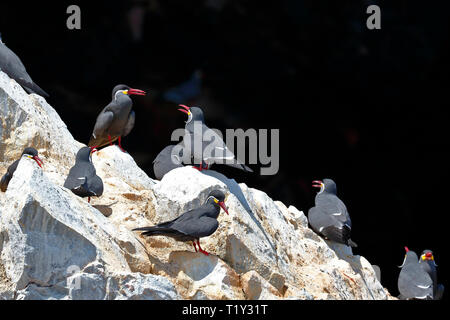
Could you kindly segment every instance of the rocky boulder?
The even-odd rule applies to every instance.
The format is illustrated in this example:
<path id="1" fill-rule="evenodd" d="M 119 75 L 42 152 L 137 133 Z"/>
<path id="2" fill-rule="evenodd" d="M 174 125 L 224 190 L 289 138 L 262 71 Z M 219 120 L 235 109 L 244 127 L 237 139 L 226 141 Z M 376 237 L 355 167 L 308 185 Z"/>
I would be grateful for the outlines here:
<path id="1" fill-rule="evenodd" d="M 264 192 L 235 181 L 214 170 L 200 172 L 190 167 L 179 168 L 170 172 L 160 181 L 153 180 L 137 166 L 130 154 L 124 153 L 116 146 L 107 147 L 93 155 L 93 162 L 105 185 L 104 194 L 89 203 L 63 187 L 64 180 L 74 161 L 75 154 L 83 144 L 75 141 L 56 112 L 42 97 L 28 94 L 18 85 L 0 71 L 0 175 L 11 162 L 18 158 L 23 148 L 32 145 L 38 149 L 45 163 L 41 170 L 32 159 L 22 158 L 6 193 L 0 193 L 0 299 L 392 299 L 377 279 L 371 264 L 363 257 L 353 254 L 349 247 L 326 242 L 308 228 L 307 219 L 302 211 L 274 200 Z M 201 239 L 202 247 L 212 254 L 208 256 L 194 252 L 192 245 L 161 236 L 148 238 L 141 237 L 133 228 L 151 225 L 175 218 L 185 211 L 200 206 L 212 189 L 220 189 L 225 192 L 230 215 L 219 214 L 219 229 L 211 236 Z"/>

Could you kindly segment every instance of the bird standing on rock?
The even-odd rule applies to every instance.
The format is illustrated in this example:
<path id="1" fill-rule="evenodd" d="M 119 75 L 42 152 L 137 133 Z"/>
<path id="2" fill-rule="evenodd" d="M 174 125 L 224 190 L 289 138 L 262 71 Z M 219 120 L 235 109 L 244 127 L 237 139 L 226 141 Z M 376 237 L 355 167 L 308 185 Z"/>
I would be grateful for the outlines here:
<path id="1" fill-rule="evenodd" d="M 20 161 L 20 159 L 24 156 L 25 156 L 36 161 L 36 163 L 42 168 L 43 161 L 40 159 L 38 155 L 38 151 L 34 148 L 30 147 L 26 147 L 22 153 L 21 158 L 17 160 L 12 163 L 7 169 L 7 171 L 0 181 L 0 189 L 2 192 L 6 192 L 9 183 L 13 176 L 14 172 L 15 172 Z"/>
<path id="2" fill-rule="evenodd" d="M 357 247 L 357 244 L 350 239 L 351 231 L 351 220 L 345 204 L 336 196 L 337 190 L 336 185 L 334 181 L 330 179 L 324 179 L 323 182 L 319 180 L 313 181 L 313 187 L 321 188 L 315 198 L 315 207 L 312 207 L 308 212 L 308 221 L 315 232 L 330 240 L 353 247 Z"/>
<path id="3" fill-rule="evenodd" d="M 76 156 L 75 165 L 71 168 L 64 184 L 64 187 L 70 189 L 75 194 L 81 197 L 88 197 L 88 202 L 90 202 L 90 197 L 95 196 L 100 197 L 103 192 L 103 183 L 101 178 L 96 175 L 96 170 L 92 162 L 92 154 L 98 150 L 94 147 L 83 147 L 78 152 Z"/>
<path id="4" fill-rule="evenodd" d="M 153 226 L 133 229 L 133 231 L 144 231 L 141 235 L 148 236 L 164 236 L 171 237 L 178 241 L 192 241 L 195 251 L 197 252 L 197 244 L 200 252 L 206 255 L 210 254 L 202 249 L 199 242 L 200 238 L 209 236 L 217 230 L 219 224 L 217 220 L 221 207 L 228 215 L 228 210 L 224 203 L 225 197 L 224 193 L 219 190 L 215 190 L 210 192 L 204 204 L 198 208 L 185 212 L 176 219 Z"/>
<path id="5" fill-rule="evenodd" d="M 183 152 L 187 153 L 182 157 L 185 159 L 193 160 L 193 164 L 199 164 L 198 170 L 208 169 L 213 163 L 224 164 L 249 172 L 253 172 L 253 170 L 248 167 L 237 159 L 235 155 L 230 151 L 220 136 L 213 130 L 207 127 L 204 122 L 204 118 L 202 109 L 198 107 L 190 107 L 183 105 L 178 105 L 182 108 L 178 109 L 178 110 L 187 114 L 188 116 L 185 127 L 186 133 L 183 139 Z M 185 160 L 184 164 L 189 164 Z"/>
<path id="6" fill-rule="evenodd" d="M 27 72 L 25 67 L 19 57 L 2 42 L 1 35 L 0 38 L 0 70 L 7 74 L 11 78 L 21 85 L 27 93 L 35 93 L 44 97 L 48 97 L 49 95 L 35 83 L 33 81 Z"/>
<path id="7" fill-rule="evenodd" d="M 429 275 L 432 280 L 433 284 L 433 299 L 435 300 L 439 300 L 442 298 L 444 290 L 444 286 L 442 284 L 438 284 L 437 279 L 437 266 L 435 262 L 433 252 L 430 250 L 424 250 L 421 255 L 419 261 L 419 263 L 423 270 Z"/>
<path id="8" fill-rule="evenodd" d="M 133 103 L 130 97 L 132 95 L 138 95 L 142 96 L 146 95 L 145 91 L 131 88 L 126 85 L 118 85 L 114 87 L 112 94 L 112 100 L 102 111 L 97 118 L 92 135 L 88 144 L 90 147 L 95 146 L 99 148 L 108 144 L 108 142 L 111 146 L 114 141 L 118 140 L 119 147 L 124 153 L 125 151 L 121 145 L 121 137 L 129 134 L 133 128 L 135 123 L 135 114 L 132 108 Z"/>
<path id="9" fill-rule="evenodd" d="M 164 176 L 166 174 L 172 170 L 176 168 L 183 167 L 182 160 L 181 161 L 182 155 L 182 149 L 179 150 L 179 152 L 176 152 L 175 145 L 169 145 L 162 150 L 157 156 L 153 162 L 153 169 L 156 179 L 161 180 Z"/>
<path id="10" fill-rule="evenodd" d="M 408 247 L 404 247 L 406 252 L 403 264 L 400 266 L 401 270 L 398 280 L 398 289 L 400 293 L 399 299 L 405 300 L 414 299 L 428 300 L 433 298 L 433 281 L 426 271 L 420 266 L 417 255 L 414 251 L 409 250 Z"/>

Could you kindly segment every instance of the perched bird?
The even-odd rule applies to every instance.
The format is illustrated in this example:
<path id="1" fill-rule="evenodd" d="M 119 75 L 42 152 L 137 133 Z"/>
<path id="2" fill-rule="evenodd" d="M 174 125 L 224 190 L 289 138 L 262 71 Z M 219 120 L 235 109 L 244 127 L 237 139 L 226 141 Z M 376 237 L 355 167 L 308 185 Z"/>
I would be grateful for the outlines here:
<path id="1" fill-rule="evenodd" d="M 309 223 L 315 232 L 330 240 L 353 247 L 357 247 L 357 244 L 350 239 L 352 226 L 350 216 L 344 203 L 336 196 L 337 190 L 336 185 L 334 181 L 330 179 L 324 179 L 323 182 L 318 180 L 313 181 L 313 187 L 321 188 L 315 198 L 315 206 L 310 209 L 308 213 L 308 219 Z"/>
<path id="2" fill-rule="evenodd" d="M 399 267 L 403 269 L 401 269 L 398 280 L 399 299 L 405 300 L 410 299 L 433 299 L 433 281 L 426 271 L 420 266 L 417 255 L 414 251 L 412 251 L 405 247 L 406 252 L 403 264 Z"/>
<path id="3" fill-rule="evenodd" d="M 11 78 L 21 85 L 27 93 L 35 93 L 44 97 L 48 97 L 49 95 L 35 83 L 33 81 L 27 72 L 25 67 L 19 57 L 3 43 L 0 36 L 0 70 L 7 74 Z"/>
<path id="4" fill-rule="evenodd" d="M 112 145 L 112 142 L 118 140 L 119 147 L 124 153 L 125 151 L 121 145 L 121 137 L 126 136 L 130 133 L 134 126 L 135 120 L 135 114 L 132 108 L 133 103 L 130 97 L 132 95 L 146 95 L 145 91 L 131 88 L 125 85 L 116 85 L 112 92 L 112 100 L 100 113 L 97 118 L 92 135 L 88 144 L 90 147 L 95 146 L 99 148 L 108 144 Z"/>
<path id="5" fill-rule="evenodd" d="M 192 241 L 195 251 L 197 252 L 197 244 L 200 252 L 206 255 L 210 255 L 200 247 L 200 238 L 209 236 L 215 232 L 219 226 L 217 219 L 221 207 L 228 215 L 228 210 L 224 203 L 225 197 L 224 193 L 218 189 L 210 192 L 204 204 L 198 208 L 186 212 L 182 214 L 176 219 L 153 226 L 133 229 L 133 231 L 144 231 L 141 235 L 148 236 L 164 236 L 171 237 L 178 241 Z"/>
<path id="6" fill-rule="evenodd" d="M 424 250 L 421 255 L 419 261 L 419 263 L 423 270 L 429 275 L 432 280 L 433 284 L 433 299 L 436 300 L 440 300 L 442 297 L 444 291 L 444 287 L 442 284 L 438 284 L 437 281 L 437 266 L 435 262 L 433 252 L 430 250 Z"/>
<path id="7" fill-rule="evenodd" d="M 42 164 L 43 164 L 42 160 L 39 158 L 37 150 L 31 147 L 26 147 L 22 153 L 21 158 L 13 162 L 7 169 L 7 171 L 0 181 L 0 189 L 2 192 L 6 192 L 9 183 L 12 178 L 14 173 L 16 170 L 20 160 L 23 156 L 25 156 L 36 161 L 36 162 L 42 169 Z"/>
<path id="8" fill-rule="evenodd" d="M 198 170 L 208 169 L 213 163 L 224 164 L 249 172 L 253 172 L 253 170 L 248 167 L 237 159 L 233 153 L 228 149 L 225 143 L 219 135 L 213 130 L 207 127 L 204 122 L 204 117 L 202 109 L 198 107 L 188 107 L 184 105 L 179 106 L 183 108 L 177 109 L 189 115 L 185 127 L 186 133 L 183 139 L 183 145 L 185 154 L 183 156 L 183 162 L 186 164 L 194 163 L 199 165 Z"/>
<path id="9" fill-rule="evenodd" d="M 176 148 L 175 150 L 176 145 L 169 145 L 164 148 L 157 156 L 153 162 L 153 169 L 156 179 L 161 180 L 165 174 L 174 169 L 179 167 L 183 167 L 182 161 L 182 157 L 183 153 L 181 148 L 177 153 Z"/>
<path id="10" fill-rule="evenodd" d="M 98 150 L 94 147 L 83 147 L 77 152 L 75 164 L 70 170 L 63 187 L 70 189 L 75 194 L 81 197 L 88 197 L 88 202 L 90 202 L 90 197 L 95 196 L 100 197 L 103 192 L 103 183 L 101 178 L 96 175 L 96 170 L 92 162 L 92 154 Z"/>

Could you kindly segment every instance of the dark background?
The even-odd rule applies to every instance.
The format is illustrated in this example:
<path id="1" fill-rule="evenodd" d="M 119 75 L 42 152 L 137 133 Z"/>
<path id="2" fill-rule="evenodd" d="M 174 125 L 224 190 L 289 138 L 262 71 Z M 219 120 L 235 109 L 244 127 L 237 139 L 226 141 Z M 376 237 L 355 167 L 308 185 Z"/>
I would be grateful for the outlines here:
<path id="1" fill-rule="evenodd" d="M 439 281 L 447 284 L 446 225 L 449 173 L 448 118 L 444 111 L 448 108 L 449 68 L 449 20 L 450 4 L 446 1 L 353 1 L 283 0 L 266 3 L 254 0 L 175 1 L 171 0 L 121 1 L 37 1 L 30 3 L 9 0 L 0 10 L 0 31 L 6 44 L 20 56 L 33 80 L 52 96 L 47 100 L 58 112 L 76 139 L 87 144 L 99 112 L 110 101 L 112 89 L 118 82 L 149 91 L 149 96 L 134 98 L 134 109 L 137 115 L 136 125 L 131 134 L 123 139 L 123 146 L 152 178 L 152 161 L 161 149 L 170 143 L 170 135 L 173 130 L 184 126 L 185 115 L 177 111 L 177 102 L 203 107 L 209 128 L 280 128 L 280 170 L 276 176 L 259 176 L 259 165 L 251 165 L 256 174 L 247 174 L 232 168 L 218 166 L 213 168 L 250 186 L 267 192 L 270 197 L 307 212 L 314 202 L 315 191 L 311 187 L 311 180 L 329 177 L 336 181 L 340 198 L 346 203 L 353 221 L 353 240 L 360 245 L 354 251 L 381 267 L 383 284 L 394 295 L 398 294 L 396 283 L 405 245 L 419 254 L 424 249 L 433 249 L 439 269 Z M 179 101 L 167 99 L 168 90 L 188 81 L 196 70 L 202 70 L 201 87 L 194 87 Z M 366 29 L 366 9 L 371 3 L 381 6 L 382 30 Z M 81 6 L 81 30 L 68 30 L 66 9 L 71 3 Z"/>

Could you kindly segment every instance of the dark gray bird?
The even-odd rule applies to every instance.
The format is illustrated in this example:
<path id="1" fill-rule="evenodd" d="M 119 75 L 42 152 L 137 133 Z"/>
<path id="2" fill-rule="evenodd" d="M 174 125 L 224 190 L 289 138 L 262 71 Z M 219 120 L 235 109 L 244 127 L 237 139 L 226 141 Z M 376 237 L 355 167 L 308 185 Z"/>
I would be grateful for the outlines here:
<path id="1" fill-rule="evenodd" d="M 188 211 L 182 214 L 176 219 L 153 226 L 133 229 L 133 231 L 144 231 L 141 235 L 148 236 L 164 236 L 171 237 L 178 241 L 192 241 L 195 251 L 197 252 L 196 241 L 200 252 L 206 255 L 210 255 L 201 248 L 199 240 L 200 238 L 209 236 L 215 232 L 219 226 L 217 219 L 221 207 L 228 215 L 228 210 L 224 203 L 225 197 L 224 193 L 219 190 L 213 190 L 209 195 L 203 205 L 198 208 Z"/>
<path id="2" fill-rule="evenodd" d="M 121 137 L 129 134 L 134 126 L 135 120 L 135 114 L 132 108 L 133 103 L 130 97 L 132 95 L 146 95 L 145 91 L 131 88 L 126 85 L 121 84 L 114 87 L 112 94 L 112 100 L 100 113 L 97 118 L 92 135 L 88 144 L 90 147 L 95 146 L 99 148 L 108 144 L 108 142 L 111 146 L 114 141 L 118 140 L 119 148 L 125 152 L 121 145 Z"/>
<path id="3" fill-rule="evenodd" d="M 35 83 L 33 81 L 27 72 L 25 67 L 19 57 L 3 43 L 0 36 L 0 69 L 5 73 L 11 78 L 21 85 L 27 93 L 35 93 L 44 97 L 48 97 L 49 95 Z"/>
<path id="4" fill-rule="evenodd" d="M 319 234 L 330 240 L 353 247 L 357 247 L 357 244 L 350 239 L 352 223 L 349 214 L 345 205 L 337 196 L 337 188 L 335 182 L 330 179 L 324 179 L 323 182 L 319 180 L 313 181 L 313 187 L 321 188 L 315 198 L 315 206 L 310 209 L 308 213 L 308 221 L 314 231 Z"/>
<path id="5" fill-rule="evenodd" d="M 404 261 L 400 268 L 402 268 L 398 279 L 398 289 L 400 293 L 399 298 L 403 300 L 416 299 L 433 299 L 433 281 L 426 271 L 420 266 L 417 255 L 414 251 L 412 251 L 405 247 L 406 252 Z"/>
<path id="6" fill-rule="evenodd" d="M 213 130 L 207 127 L 204 122 L 204 118 L 202 109 L 198 107 L 188 107 L 184 105 L 179 105 L 183 108 L 177 109 L 189 115 L 185 125 L 186 133 L 183 139 L 184 152 L 183 159 L 184 164 L 199 164 L 198 170 L 208 169 L 213 163 L 224 164 L 249 172 L 253 172 L 253 170 L 248 167 L 236 158 L 234 154 L 228 149 L 225 143 L 219 135 Z"/>
<path id="7" fill-rule="evenodd" d="M 0 189 L 2 192 L 6 192 L 9 183 L 13 176 L 14 172 L 15 172 L 20 161 L 20 159 L 24 156 L 25 156 L 36 161 L 36 162 L 42 169 L 42 164 L 43 164 L 42 160 L 39 158 L 37 150 L 31 147 L 26 147 L 22 153 L 21 158 L 17 160 L 12 163 L 7 169 L 7 171 L 1 179 L 0 182 Z"/>
<path id="8" fill-rule="evenodd" d="M 176 168 L 183 167 L 182 160 L 183 152 L 180 145 L 178 145 L 180 147 L 178 150 L 176 149 L 177 145 L 169 145 L 162 150 L 157 156 L 153 162 L 153 169 L 156 179 L 161 180 L 164 176 L 166 174 L 172 170 Z"/>
<path id="9" fill-rule="evenodd" d="M 438 284 L 437 279 L 437 266 L 435 262 L 433 252 L 430 250 L 424 250 L 421 255 L 420 260 L 419 258 L 419 263 L 423 270 L 429 275 L 432 280 L 433 284 L 433 299 L 436 300 L 440 300 L 442 297 L 444 291 L 444 287 L 442 284 Z"/>
<path id="10" fill-rule="evenodd" d="M 98 150 L 94 147 L 83 147 L 78 151 L 76 156 L 75 165 L 71 168 L 64 184 L 64 187 L 69 189 L 75 194 L 81 197 L 88 197 L 88 202 L 90 202 L 90 197 L 96 196 L 98 197 L 102 195 L 103 191 L 103 183 L 101 178 L 96 175 L 96 170 L 92 162 L 91 154 Z"/>

